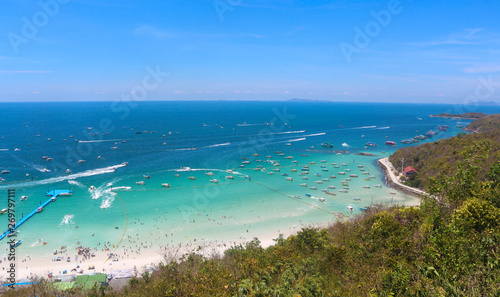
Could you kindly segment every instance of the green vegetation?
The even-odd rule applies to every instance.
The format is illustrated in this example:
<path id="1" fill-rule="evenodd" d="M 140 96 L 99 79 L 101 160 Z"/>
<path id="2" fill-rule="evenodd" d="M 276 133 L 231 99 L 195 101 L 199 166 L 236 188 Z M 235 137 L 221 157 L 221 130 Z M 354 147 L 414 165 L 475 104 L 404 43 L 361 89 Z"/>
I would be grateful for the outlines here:
<path id="1" fill-rule="evenodd" d="M 482 132 L 469 134 L 461 133 L 454 137 L 420 145 L 413 147 L 408 147 L 397 150 L 394 154 L 389 157 L 389 161 L 393 164 L 395 168 L 401 168 L 402 164 L 402 160 L 404 157 L 404 165 L 414 167 L 418 172 L 407 181 L 407 185 L 423 189 L 428 190 L 430 182 L 428 177 L 435 177 L 439 174 L 443 174 L 449 176 L 453 174 L 459 161 L 463 161 L 464 157 L 459 153 L 474 142 L 479 146 L 490 146 L 490 151 L 488 158 L 481 163 L 481 169 L 477 173 L 478 180 L 486 180 L 489 169 L 489 165 L 495 162 L 500 154 L 500 114 L 486 116 L 473 122 L 467 127 Z"/>
<path id="2" fill-rule="evenodd" d="M 479 119 L 487 115 L 483 113 L 473 112 L 467 112 L 469 113 L 457 114 L 442 113 L 438 115 L 431 115 L 431 117 L 436 117 L 451 118 L 470 119 Z"/>
<path id="3" fill-rule="evenodd" d="M 466 130 L 470 132 L 482 132 L 498 130 L 500 129 L 500 114 L 496 114 L 492 115 L 489 115 L 473 122 L 467 126 Z"/>
<path id="4" fill-rule="evenodd" d="M 431 196 L 423 198 L 420 207 L 407 207 L 371 208 L 366 213 L 349 220 L 338 220 L 325 229 L 307 228 L 288 238 L 278 237 L 272 247 L 262 248 L 258 239 L 230 248 L 222 255 L 209 258 L 193 253 L 185 255 L 178 261 L 169 261 L 151 274 L 143 274 L 141 278 L 132 279 L 127 287 L 118 292 L 109 289 L 101 290 L 96 289 L 83 293 L 74 289 L 65 296 L 338 296 L 500 296 L 500 159 L 490 163 L 484 179 L 477 178 L 492 150 L 491 141 L 482 140 L 471 144 L 457 154 L 461 156 L 449 175 L 440 174 L 429 180 L 428 190 Z M 50 283 L 43 282 L 36 286 L 9 292 L 4 296 L 33 296 L 37 293 L 41 296 L 53 296 L 55 290 Z"/>

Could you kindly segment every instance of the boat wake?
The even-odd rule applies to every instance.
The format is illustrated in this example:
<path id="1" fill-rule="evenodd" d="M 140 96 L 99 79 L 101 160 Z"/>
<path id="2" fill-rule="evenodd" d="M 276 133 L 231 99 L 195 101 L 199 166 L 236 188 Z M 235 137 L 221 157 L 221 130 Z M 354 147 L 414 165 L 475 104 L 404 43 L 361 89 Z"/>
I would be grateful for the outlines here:
<path id="1" fill-rule="evenodd" d="M 302 130 L 298 131 L 294 131 L 278 132 L 273 134 L 293 134 L 300 133 L 304 133 L 307 131 L 305 130 Z"/>
<path id="2" fill-rule="evenodd" d="M 343 130 L 351 130 L 362 129 L 366 129 L 375 128 L 378 126 L 362 126 L 360 127 L 346 128 Z"/>
<path id="3" fill-rule="evenodd" d="M 68 183 L 72 185 L 75 185 L 81 188 L 82 188 L 86 187 L 81 183 L 77 181 L 73 180 L 68 180 Z"/>
<path id="4" fill-rule="evenodd" d="M 203 148 L 210 148 L 222 146 L 226 146 L 231 144 L 230 142 L 226 142 L 226 143 L 217 144 L 213 145 L 210 145 L 202 147 Z"/>
<path id="5" fill-rule="evenodd" d="M 303 138 L 291 139 L 290 139 L 284 142 L 294 142 L 306 140 L 306 139 L 304 136 Z"/>
<path id="6" fill-rule="evenodd" d="M 52 171 L 48 169 L 38 165 L 33 165 L 33 168 L 41 172 L 49 172 Z"/>
<path id="7" fill-rule="evenodd" d="M 0 149 L 0 151 L 9 151 L 9 149 Z"/>
<path id="8" fill-rule="evenodd" d="M 64 216 L 60 224 L 58 225 L 67 225 L 74 224 L 73 220 L 74 216 L 75 215 L 68 214 Z"/>
<path id="9" fill-rule="evenodd" d="M 322 132 L 320 133 L 311 134 L 307 135 L 302 135 L 305 137 L 319 136 L 327 134 L 324 132 Z"/>
<path id="10" fill-rule="evenodd" d="M 110 191 L 110 195 L 104 196 L 100 207 L 102 209 L 105 209 L 111 207 L 113 201 L 114 201 L 116 194 Z"/>
<path id="11" fill-rule="evenodd" d="M 375 129 L 380 129 L 380 130 L 384 129 L 388 129 L 391 127 L 389 126 L 385 127 L 380 127 Z"/>
<path id="12" fill-rule="evenodd" d="M 123 141 L 120 139 L 112 139 L 108 140 L 87 140 L 89 141 L 82 140 L 77 141 L 80 143 L 90 143 L 107 142 L 114 142 Z"/>
<path id="13" fill-rule="evenodd" d="M 114 187 L 112 188 L 113 192 L 115 190 L 129 190 L 132 188 L 128 186 L 120 186 L 118 187 Z"/>
<path id="14" fill-rule="evenodd" d="M 89 170 L 78 173 L 68 175 L 64 176 L 55 177 L 37 181 L 23 182 L 18 184 L 10 185 L 11 186 L 19 186 L 17 187 L 27 186 L 42 185 L 55 183 L 70 180 L 74 180 L 82 177 L 86 177 L 104 174 L 113 173 L 116 169 L 127 166 L 124 164 L 117 165 L 101 168 Z"/>

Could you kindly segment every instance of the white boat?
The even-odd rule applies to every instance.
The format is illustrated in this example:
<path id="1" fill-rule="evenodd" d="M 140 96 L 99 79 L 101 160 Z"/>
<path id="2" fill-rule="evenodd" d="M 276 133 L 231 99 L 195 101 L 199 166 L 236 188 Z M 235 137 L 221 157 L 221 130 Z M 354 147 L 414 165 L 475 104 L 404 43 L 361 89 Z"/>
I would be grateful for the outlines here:
<path id="1" fill-rule="evenodd" d="M 7 174 L 11 172 L 8 170 L 4 170 L 0 172 L 2 173 L 0 174 Z"/>
<path id="2" fill-rule="evenodd" d="M 229 179 L 235 179 L 234 176 L 227 176 L 224 178 Z"/>
<path id="3" fill-rule="evenodd" d="M 214 183 L 218 183 L 219 181 L 216 179 L 211 179 L 210 182 Z"/>
<path id="4" fill-rule="evenodd" d="M 139 181 L 135 183 L 138 185 L 145 185 L 145 182 L 143 181 Z"/>
<path id="5" fill-rule="evenodd" d="M 308 177 L 307 176 L 303 176 L 302 179 L 308 180 Z"/>
<path id="6" fill-rule="evenodd" d="M 377 188 L 382 188 L 382 185 L 378 184 L 373 186 Z"/>
<path id="7" fill-rule="evenodd" d="M 293 178 L 291 177 L 286 177 L 285 179 L 289 181 L 293 181 Z"/>
<path id="8" fill-rule="evenodd" d="M 313 186 L 308 188 L 312 190 L 317 190 L 317 188 Z"/>
<path id="9" fill-rule="evenodd" d="M 148 175 L 143 175 L 143 177 L 148 179 L 152 177 Z"/>
<path id="10" fill-rule="evenodd" d="M 332 185 L 327 187 L 330 189 L 335 189 L 336 187 Z"/>
<path id="11" fill-rule="evenodd" d="M 364 187 L 363 185 L 363 188 L 370 189 L 370 186 L 369 185 L 365 185 Z"/>
<path id="12" fill-rule="evenodd" d="M 7 213 L 9 211 L 7 210 L 9 209 L 5 208 L 1 210 L 0 213 L 1 214 Z"/>
<path id="13" fill-rule="evenodd" d="M 188 179 L 192 180 L 196 180 L 197 179 L 193 176 L 189 176 Z"/>
<path id="14" fill-rule="evenodd" d="M 86 161 L 82 159 L 83 160 L 79 160 L 78 163 L 82 164 L 82 163 L 86 162 Z"/>
<path id="15" fill-rule="evenodd" d="M 68 173 L 71 173 L 71 171 L 72 170 L 68 169 L 67 168 L 66 173 L 70 174 Z"/>
<path id="16" fill-rule="evenodd" d="M 16 236 L 15 235 L 19 232 L 16 230 L 13 231 L 7 234 L 8 237 Z"/>
<path id="17" fill-rule="evenodd" d="M 353 177 L 357 177 L 359 176 L 355 174 L 351 174 L 348 176 Z"/>
<path id="18" fill-rule="evenodd" d="M 324 202 L 325 202 L 325 198 L 320 197 L 316 198 L 319 200 L 317 201 Z"/>
<path id="19" fill-rule="evenodd" d="M 20 200 L 23 201 L 27 200 L 27 196 L 21 196 Z"/>
<path id="20" fill-rule="evenodd" d="M 172 186 L 170 184 L 166 183 L 162 183 L 162 186 L 165 187 L 169 188 Z"/>
<path id="21" fill-rule="evenodd" d="M 348 169 L 345 169 L 346 172 L 350 172 L 352 170 Z"/>
<path id="22" fill-rule="evenodd" d="M 38 213 L 42 211 L 43 211 L 43 207 L 38 207 L 36 211 Z"/>
<path id="23" fill-rule="evenodd" d="M 308 184 L 304 183 L 299 184 L 304 187 L 307 187 L 307 185 Z"/>
<path id="24" fill-rule="evenodd" d="M 340 189 L 339 192 L 348 193 L 348 190 L 344 189 Z"/>
<path id="25" fill-rule="evenodd" d="M 352 212 L 354 209 L 352 206 L 348 205 L 347 208 L 348 210 Z"/>
<path id="26" fill-rule="evenodd" d="M 344 172 L 338 172 L 338 175 L 346 175 L 346 173 Z"/>
<path id="27" fill-rule="evenodd" d="M 315 183 L 320 184 L 321 184 L 324 182 L 320 180 L 316 181 L 315 182 Z"/>
<path id="28" fill-rule="evenodd" d="M 348 147 L 350 146 L 346 143 L 342 143 L 342 146 L 344 147 Z"/>
<path id="29" fill-rule="evenodd" d="M 208 176 L 212 176 L 215 174 L 212 172 L 211 172 L 204 173 Z"/>
<path id="30" fill-rule="evenodd" d="M 128 164 L 128 162 L 124 162 L 120 165 L 125 166 L 129 165 Z"/>
<path id="31" fill-rule="evenodd" d="M 88 190 L 91 191 L 95 190 L 96 189 L 95 186 L 91 185 Z"/>

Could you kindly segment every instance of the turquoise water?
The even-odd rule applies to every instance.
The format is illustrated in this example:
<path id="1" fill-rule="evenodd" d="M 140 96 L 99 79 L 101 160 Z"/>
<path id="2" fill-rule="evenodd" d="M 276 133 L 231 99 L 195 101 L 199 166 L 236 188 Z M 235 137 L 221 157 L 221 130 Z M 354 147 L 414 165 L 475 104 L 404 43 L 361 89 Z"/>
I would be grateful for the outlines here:
<path id="1" fill-rule="evenodd" d="M 450 128 L 423 142 L 451 137 L 462 130 L 456 126 L 470 121 L 428 117 L 430 114 L 475 111 L 490 113 L 500 112 L 500 107 L 483 106 L 475 107 L 443 105 L 351 103 L 250 102 L 142 102 L 132 106 L 121 103 L 106 102 L 76 103 L 0 103 L 0 170 L 10 170 L 9 174 L 2 174 L 0 208 L 7 208 L 7 188 L 16 189 L 15 216 L 27 214 L 48 198 L 44 195 L 50 189 L 73 189 L 73 196 L 59 198 L 20 227 L 19 239 L 24 240 L 18 251 L 24 254 L 50 255 L 62 246 L 74 247 L 81 246 L 98 247 L 118 245 L 135 250 L 142 248 L 241 240 L 287 233 L 312 224 L 322 224 L 333 221 L 343 215 L 350 216 L 346 206 L 351 205 L 355 210 L 373 203 L 412 203 L 414 199 L 403 194 L 391 195 L 376 161 L 407 145 L 399 142 L 447 124 Z M 349 181 L 349 193 L 341 193 L 342 182 L 350 174 L 358 174 Z M 300 174 L 304 164 L 311 169 L 307 181 Z M 329 186 L 335 186 L 335 197 L 321 192 Z M 384 145 L 386 140 L 396 141 L 396 148 Z M 372 152 L 376 157 L 354 155 L 361 152 Z M 334 148 L 322 148 L 322 142 L 332 143 Z M 366 147 L 365 142 L 377 142 L 377 147 Z M 325 198 L 325 203 L 304 194 Z M 161 183 L 170 183 L 170 188 L 163 187 Z M 46 245 L 35 244 L 40 238 Z M 211 183 L 210 179 L 217 179 L 219 184 Z M 370 173 L 365 175 L 358 165 Z M 27 201 L 19 201 L 25 194 Z M 7 229 L 7 216 L 3 225 Z M 230 174 L 235 179 L 226 179 Z"/>

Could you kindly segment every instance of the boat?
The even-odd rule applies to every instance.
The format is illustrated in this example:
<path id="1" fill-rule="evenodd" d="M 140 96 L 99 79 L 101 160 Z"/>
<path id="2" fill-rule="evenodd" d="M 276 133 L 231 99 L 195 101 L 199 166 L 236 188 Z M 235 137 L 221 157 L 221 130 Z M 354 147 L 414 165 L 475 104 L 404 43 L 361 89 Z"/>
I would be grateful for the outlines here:
<path id="1" fill-rule="evenodd" d="M 330 189 L 335 189 L 336 187 L 332 185 L 327 187 Z"/>
<path id="2" fill-rule="evenodd" d="M 377 184 L 373 186 L 377 188 L 382 188 L 382 185 L 378 184 Z"/>
<path id="3" fill-rule="evenodd" d="M 307 185 L 308 184 L 304 183 L 299 184 L 304 187 L 307 187 Z"/>
<path id="4" fill-rule="evenodd" d="M 286 159 L 293 159 L 293 156 L 288 156 L 286 157 L 284 158 Z"/>
<path id="5" fill-rule="evenodd" d="M 43 207 L 38 207 L 36 211 L 38 213 L 42 211 L 43 211 Z"/>
<path id="6" fill-rule="evenodd" d="M 320 180 L 317 181 L 314 181 L 318 184 L 322 184 L 324 182 Z"/>
<path id="7" fill-rule="evenodd" d="M 219 181 L 216 179 L 211 179 L 210 182 L 214 183 L 218 183 Z"/>
<path id="8" fill-rule="evenodd" d="M 319 200 L 317 201 L 324 202 L 325 202 L 325 198 L 320 197 L 316 198 Z"/>
<path id="9" fill-rule="evenodd" d="M 235 179 L 234 176 L 227 176 L 224 178 L 229 179 Z"/>
<path id="10" fill-rule="evenodd" d="M 152 177 L 149 175 L 143 175 L 143 177 L 148 179 Z"/>
<path id="11" fill-rule="evenodd" d="M 96 189 L 95 186 L 91 185 L 88 190 L 91 191 Z"/>
<path id="12" fill-rule="evenodd" d="M 85 162 L 86 162 L 86 161 L 82 159 L 83 160 L 78 160 L 78 163 L 81 164 Z"/>
<path id="13" fill-rule="evenodd" d="M 393 141 L 386 141 L 386 143 L 384 144 L 394 146 L 397 144 Z"/>
<path id="14" fill-rule="evenodd" d="M 333 148 L 333 145 L 329 143 L 325 142 L 321 144 L 322 147 L 329 148 Z"/>
<path id="15" fill-rule="evenodd" d="M 8 170 L 4 170 L 0 172 L 2 173 L 0 174 L 7 174 L 11 172 Z"/>
<path id="16" fill-rule="evenodd" d="M 350 172 L 352 170 L 348 169 L 345 169 L 346 172 Z"/>
<path id="17" fill-rule="evenodd" d="M 22 242 L 23 241 L 19 240 L 15 242 L 10 244 L 11 248 L 14 248 L 20 245 Z"/>
<path id="18" fill-rule="evenodd" d="M 169 188 L 172 186 L 170 184 L 166 183 L 162 183 L 162 186 L 165 187 Z"/>
<path id="19" fill-rule="evenodd" d="M 128 162 L 124 162 L 120 165 L 125 166 L 129 165 L 128 164 Z"/>
<path id="20" fill-rule="evenodd" d="M 331 195 L 335 196 L 337 194 L 327 191 L 325 191 L 325 193 Z"/>
<path id="21" fill-rule="evenodd" d="M 358 175 L 356 174 L 351 174 L 348 176 L 353 177 L 358 177 Z"/>
<path id="22" fill-rule="evenodd" d="M 295 195 L 294 198 L 301 199 L 301 196 L 299 195 Z"/>
<path id="23" fill-rule="evenodd" d="M 307 176 L 303 176 L 302 179 L 308 180 L 308 177 Z"/>
<path id="24" fill-rule="evenodd" d="M 344 147 L 348 147 L 350 146 L 346 143 L 342 143 L 342 146 Z"/>
<path id="25" fill-rule="evenodd" d="M 204 173 L 208 176 L 212 176 L 215 174 L 212 172 L 211 172 Z"/>
<path id="26" fill-rule="evenodd" d="M 15 235 L 19 232 L 16 230 L 13 231 L 7 234 L 8 237 L 17 236 Z"/>
<path id="27" fill-rule="evenodd" d="M 145 182 L 143 181 L 139 181 L 135 183 L 138 185 L 145 185 Z"/>
<path id="28" fill-rule="evenodd" d="M 348 190 L 344 189 L 340 189 L 339 192 L 346 193 L 348 193 Z"/>
<path id="29" fill-rule="evenodd" d="M 347 208 L 348 210 L 352 212 L 354 209 L 352 206 L 348 205 Z"/>
<path id="30" fill-rule="evenodd" d="M 338 172 L 338 175 L 346 175 L 346 173 L 344 172 Z"/>
<path id="31" fill-rule="evenodd" d="M 306 193 L 305 196 L 308 197 L 312 197 L 310 194 Z"/>
<path id="32" fill-rule="evenodd" d="M 408 139 L 403 139 L 405 140 L 401 140 L 401 143 L 406 144 L 411 144 L 412 142 L 412 141 Z"/>
<path id="33" fill-rule="evenodd" d="M 356 201 L 361 201 L 361 198 L 357 197 L 356 197 L 352 199 Z"/>
<path id="34" fill-rule="evenodd" d="M 293 178 L 291 177 L 286 177 L 285 179 L 289 181 L 293 181 Z"/>
<path id="35" fill-rule="evenodd" d="M 196 180 L 197 179 L 193 176 L 189 176 L 188 179 L 192 180 Z"/>
<path id="36" fill-rule="evenodd" d="M 9 211 L 7 210 L 9 209 L 5 208 L 1 210 L 0 213 L 1 214 L 7 213 Z"/>
<path id="37" fill-rule="evenodd" d="M 27 200 L 27 196 L 21 196 L 20 200 L 23 201 Z"/>
<path id="38" fill-rule="evenodd" d="M 368 146 L 373 147 L 377 146 L 377 144 L 373 142 L 368 142 L 364 145 Z"/>
<path id="39" fill-rule="evenodd" d="M 308 188 L 312 190 L 316 190 L 318 189 L 314 186 Z"/>

